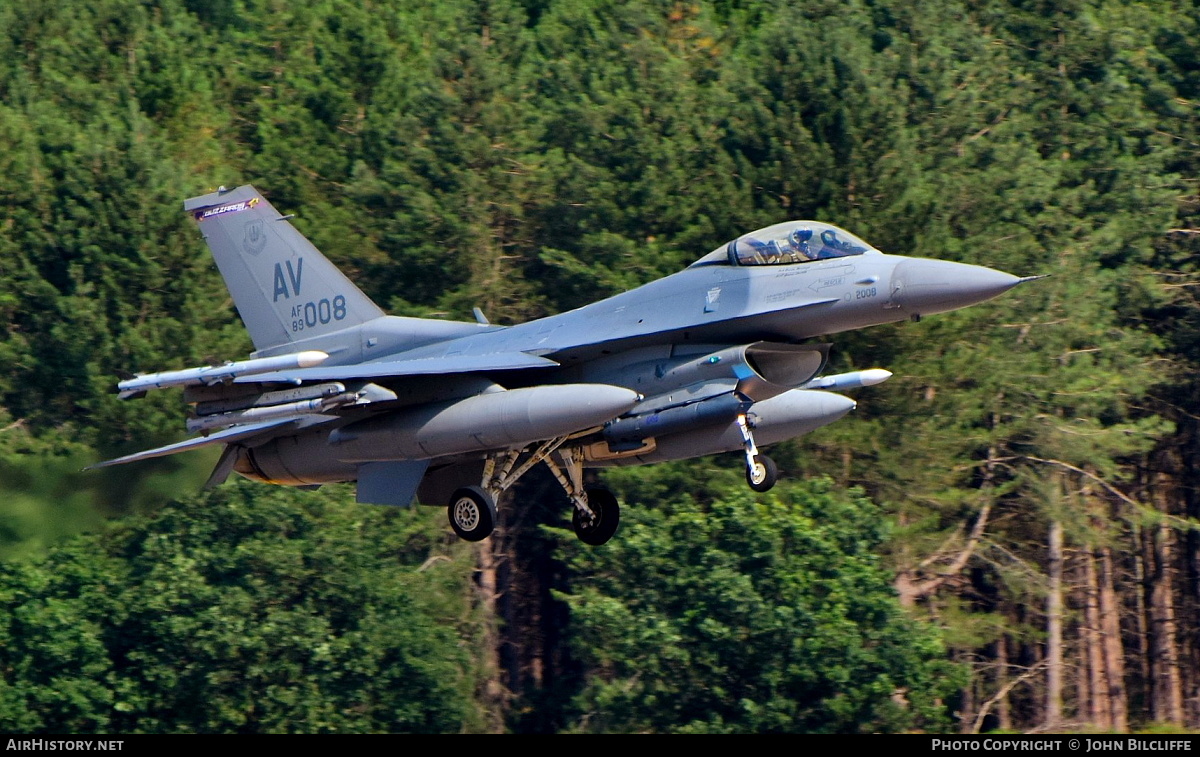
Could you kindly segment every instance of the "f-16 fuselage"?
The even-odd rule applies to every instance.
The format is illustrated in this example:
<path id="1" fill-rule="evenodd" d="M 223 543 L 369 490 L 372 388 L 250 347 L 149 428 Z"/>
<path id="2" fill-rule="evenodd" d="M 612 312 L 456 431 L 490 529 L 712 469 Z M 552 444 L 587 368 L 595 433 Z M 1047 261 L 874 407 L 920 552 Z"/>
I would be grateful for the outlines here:
<path id="1" fill-rule="evenodd" d="M 958 309 L 987 300 L 1015 286 L 1023 279 L 981 266 L 871 252 L 859 256 L 759 267 L 736 266 L 708 258 L 678 273 L 578 309 L 510 327 L 392 317 L 351 330 L 292 342 L 254 353 L 259 356 L 289 353 L 304 349 L 336 350 L 330 365 L 392 358 L 469 357 L 511 352 L 548 356 L 571 364 L 639 347 L 687 343 L 730 344 L 763 341 L 797 342 L 816 337 Z"/>
<path id="2" fill-rule="evenodd" d="M 993 298 L 1023 280 L 1006 273 L 972 265 L 883 254 L 842 229 L 816 222 L 789 222 L 753 232 L 720 247 L 682 272 L 572 311 L 511 327 L 386 316 L 249 187 L 192 199 L 184 206 L 196 216 L 258 349 L 248 362 L 150 375 L 121 383 L 123 397 L 179 382 L 197 409 L 191 427 L 211 435 L 111 462 L 126 462 L 218 442 L 227 445 L 213 483 L 235 470 L 253 479 L 301 486 L 358 480 L 360 501 L 405 505 L 416 493 L 422 502 L 448 505 L 451 524 L 464 539 L 486 538 L 495 521 L 495 498 L 535 463 L 546 462 L 574 503 L 576 531 L 589 543 L 605 542 L 616 528 L 617 504 L 608 492 L 583 486 L 582 468 L 646 463 L 742 449 L 750 486 L 763 491 L 775 482 L 775 466 L 756 447 L 800 435 L 840 418 L 855 402 L 828 390 L 879 383 L 891 374 L 877 369 L 821 378 L 829 345 L 807 343 L 815 337 L 952 310 Z"/>

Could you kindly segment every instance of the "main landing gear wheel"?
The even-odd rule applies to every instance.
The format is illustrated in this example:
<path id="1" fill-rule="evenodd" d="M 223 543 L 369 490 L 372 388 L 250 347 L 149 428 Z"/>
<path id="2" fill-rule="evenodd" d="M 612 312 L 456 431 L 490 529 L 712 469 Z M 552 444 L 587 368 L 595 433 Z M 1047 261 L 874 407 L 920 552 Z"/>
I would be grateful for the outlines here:
<path id="1" fill-rule="evenodd" d="M 477 486 L 462 487 L 454 493 L 448 506 L 448 515 L 451 526 L 459 537 L 467 541 L 477 542 L 486 538 L 493 532 L 497 519 L 497 509 L 494 499 L 488 492 Z"/>
<path id="2" fill-rule="evenodd" d="M 562 436 L 522 448 L 513 448 L 492 454 L 485 458 L 481 485 L 462 488 L 457 491 L 449 506 L 449 517 L 456 533 L 463 539 L 477 541 L 487 537 L 496 521 L 495 498 L 510 487 L 534 465 L 544 463 L 569 497 L 574 512 L 572 521 L 575 533 L 586 544 L 597 546 L 607 543 L 617 531 L 620 514 L 616 496 L 604 488 L 585 488 L 583 481 L 583 455 L 580 446 L 563 446 L 572 437 Z"/>
<path id="3" fill-rule="evenodd" d="M 618 528 L 620 516 L 620 509 L 617 499 L 609 490 L 602 488 L 586 488 L 586 493 L 588 506 L 594 514 L 594 519 L 587 523 L 579 508 L 575 508 L 572 520 L 574 530 L 578 538 L 585 543 L 592 546 L 600 546 L 610 540 Z"/>
<path id="4" fill-rule="evenodd" d="M 757 492 L 765 492 L 771 489 L 776 483 L 778 479 L 778 468 L 772 459 L 762 454 L 757 454 L 752 456 L 746 470 L 746 479 L 750 488 Z"/>

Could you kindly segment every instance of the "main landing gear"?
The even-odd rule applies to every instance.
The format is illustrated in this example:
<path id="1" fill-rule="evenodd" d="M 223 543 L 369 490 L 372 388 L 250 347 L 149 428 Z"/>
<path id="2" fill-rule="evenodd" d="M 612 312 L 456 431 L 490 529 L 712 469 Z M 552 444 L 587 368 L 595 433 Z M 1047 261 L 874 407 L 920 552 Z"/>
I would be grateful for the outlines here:
<path id="1" fill-rule="evenodd" d="M 604 545 L 615 533 L 619 524 L 620 510 L 616 497 L 609 490 L 596 487 L 585 490 L 588 505 L 593 515 L 592 519 L 586 520 L 580 509 L 576 508 L 573 513 L 572 522 L 573 528 L 578 538 L 585 543 L 594 546 Z"/>
<path id="2" fill-rule="evenodd" d="M 448 513 L 451 526 L 458 536 L 467 541 L 481 541 L 493 532 L 497 519 L 497 510 L 494 497 L 481 487 L 469 486 L 461 488 L 455 492 L 448 507 Z"/>
<path id="3" fill-rule="evenodd" d="M 746 459 L 746 479 L 750 488 L 757 492 L 765 492 L 771 489 L 776 483 L 778 479 L 778 468 L 772 459 L 758 451 L 752 433 L 752 421 L 745 413 L 737 415 L 737 423 L 743 439 Z"/>
<path id="4" fill-rule="evenodd" d="M 619 526 L 620 510 L 616 497 L 606 489 L 583 486 L 582 458 L 578 448 L 563 446 L 569 437 L 558 437 L 532 447 L 487 455 L 480 485 L 460 488 L 454 493 L 447 508 L 450 524 L 458 536 L 468 541 L 479 541 L 488 537 L 494 529 L 497 519 L 496 501 L 501 493 L 510 487 L 535 465 L 544 463 L 566 492 L 573 506 L 572 527 L 580 540 L 592 546 L 602 545 L 611 539 Z"/>
<path id="5" fill-rule="evenodd" d="M 570 437 L 558 437 L 534 446 L 487 455 L 480 485 L 460 488 L 454 494 L 448 506 L 448 516 L 454 531 L 464 540 L 479 541 L 489 537 L 497 522 L 496 499 L 535 465 L 544 463 L 566 492 L 573 506 L 572 524 L 577 537 L 586 544 L 600 546 L 611 539 L 619 526 L 620 508 L 616 497 L 607 489 L 584 486 L 582 458 L 579 448 L 565 445 Z M 746 463 L 746 480 L 751 489 L 760 493 L 770 490 L 778 481 L 778 469 L 773 460 L 758 451 L 753 436 L 753 417 L 743 413 L 736 418 L 743 439 Z"/>

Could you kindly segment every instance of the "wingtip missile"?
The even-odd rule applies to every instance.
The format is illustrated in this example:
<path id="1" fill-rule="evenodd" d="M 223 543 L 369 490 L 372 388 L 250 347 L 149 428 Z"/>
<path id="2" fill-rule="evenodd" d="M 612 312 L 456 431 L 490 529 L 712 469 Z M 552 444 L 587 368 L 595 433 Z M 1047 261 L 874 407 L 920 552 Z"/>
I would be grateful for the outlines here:
<path id="1" fill-rule="evenodd" d="M 309 350 L 295 353 L 296 363 L 297 367 L 302 368 L 314 367 L 321 364 L 329 358 L 329 354 L 323 351 L 317 350 Z"/>
<path id="2" fill-rule="evenodd" d="M 146 374 L 120 381 L 117 386 L 119 396 L 123 399 L 132 399 L 144 395 L 147 390 L 178 386 L 205 384 L 209 385 L 230 381 L 237 377 L 300 368 L 308 368 L 318 366 L 328 359 L 329 355 L 325 351 L 309 350 L 296 353 L 226 363 L 218 366 L 208 366 Z"/>

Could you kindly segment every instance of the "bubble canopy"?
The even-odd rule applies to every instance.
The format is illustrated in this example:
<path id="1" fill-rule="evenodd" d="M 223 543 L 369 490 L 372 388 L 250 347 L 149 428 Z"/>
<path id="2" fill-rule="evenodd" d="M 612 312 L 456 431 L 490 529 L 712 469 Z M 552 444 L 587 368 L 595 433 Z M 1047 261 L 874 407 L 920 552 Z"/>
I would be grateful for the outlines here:
<path id="1" fill-rule="evenodd" d="M 830 224 L 812 221 L 791 221 L 770 226 L 744 235 L 719 248 L 703 258 L 698 264 L 718 264 L 723 262 L 740 266 L 789 265 L 833 258 L 861 255 L 870 252 L 879 253 L 876 249 L 851 233 Z"/>

